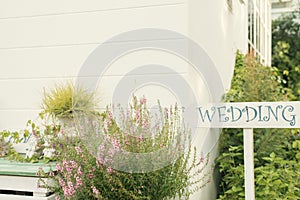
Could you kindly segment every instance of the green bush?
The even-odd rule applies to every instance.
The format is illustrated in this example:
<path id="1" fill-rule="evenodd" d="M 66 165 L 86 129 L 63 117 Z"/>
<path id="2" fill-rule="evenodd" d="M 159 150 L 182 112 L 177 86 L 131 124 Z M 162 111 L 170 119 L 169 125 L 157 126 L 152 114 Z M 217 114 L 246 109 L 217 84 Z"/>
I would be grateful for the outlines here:
<path id="1" fill-rule="evenodd" d="M 300 100 L 300 84 L 299 80 L 300 74 L 300 21 L 300 4 L 298 4 L 298 8 L 293 12 L 284 14 L 278 18 L 272 21 L 272 66 L 276 66 L 284 78 L 283 86 L 291 89 L 293 93 L 295 100 Z"/>
<path id="2" fill-rule="evenodd" d="M 296 157 L 292 159 L 287 159 L 279 157 L 274 153 L 272 153 L 267 157 L 262 158 L 266 161 L 266 164 L 255 169 L 256 179 L 256 199 L 266 199 L 267 196 L 269 200 L 270 199 L 284 199 L 295 200 L 299 199 L 300 195 L 300 170 L 299 172 L 300 166 L 300 158 L 299 145 L 294 145 L 294 150 L 298 152 Z M 292 144 L 299 144 L 299 139 Z"/>
<path id="3" fill-rule="evenodd" d="M 270 193 L 271 190 L 276 191 L 269 185 L 274 184 L 278 184 L 278 188 L 286 188 L 286 184 L 293 182 L 296 186 L 300 184 L 300 178 L 298 173 L 287 173 L 293 171 L 299 164 L 299 160 L 295 158 L 299 152 L 299 148 L 293 148 L 292 145 L 299 137 L 299 131 L 287 129 L 254 129 L 255 174 L 256 199 L 284 199 L 286 195 L 290 195 L 288 199 L 295 199 L 299 197 L 298 193 L 293 194 L 287 189 L 277 190 L 278 197 Z M 237 52 L 234 74 L 230 91 L 224 97 L 225 101 L 230 102 L 243 102 L 278 101 L 287 101 L 291 95 L 289 90 L 281 87 L 282 79 L 278 71 L 275 67 L 266 67 L 262 65 L 254 58 L 250 56 L 244 56 Z M 221 136 L 220 149 L 220 155 L 218 159 L 218 164 L 221 178 L 218 199 L 244 199 L 244 177 L 243 144 L 243 133 L 242 129 L 223 129 Z M 276 173 L 280 176 L 285 176 L 280 181 L 274 180 L 274 177 L 269 173 Z M 274 155 L 279 159 L 274 160 Z M 283 165 L 286 171 L 282 170 Z"/>

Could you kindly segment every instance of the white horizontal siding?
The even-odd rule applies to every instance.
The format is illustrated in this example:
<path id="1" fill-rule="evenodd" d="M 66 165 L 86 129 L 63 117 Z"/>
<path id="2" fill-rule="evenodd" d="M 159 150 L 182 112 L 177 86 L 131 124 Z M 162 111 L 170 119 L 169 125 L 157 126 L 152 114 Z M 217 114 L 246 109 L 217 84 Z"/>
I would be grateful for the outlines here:
<path id="1" fill-rule="evenodd" d="M 27 48 L 8 50 L 0 50 L 0 80 L 22 79 L 43 78 L 67 77 L 76 75 L 81 65 L 84 61 L 88 55 L 97 45 L 81 45 L 79 46 L 71 46 L 36 48 Z"/>
<path id="2" fill-rule="evenodd" d="M 52 87 L 54 83 L 60 83 L 67 79 L 71 79 L 75 80 L 82 75 L 79 73 L 83 63 L 90 53 L 96 46 L 94 45 L 82 45 L 84 46 L 66 47 L 38 48 L 7 50 L 0 50 L 0 64 L 2 71 L 0 75 L 0 105 L 0 109 L 7 109 L 11 110 L 18 109 L 24 110 L 39 109 L 43 95 L 43 88 L 48 89 Z M 109 67 L 102 76 L 108 81 L 105 87 L 101 89 L 101 93 L 109 96 L 115 85 L 114 82 L 118 83 L 124 75 L 138 66 L 153 64 L 157 64 L 170 67 L 178 74 L 187 74 L 187 62 L 172 54 L 155 50 L 145 50 L 131 53 L 125 56 L 120 58 Z M 97 79 L 100 75 L 92 72 L 84 79 Z M 163 77 L 171 74 L 158 74 Z M 138 77 L 143 74 L 132 74 Z M 118 43 L 108 45 L 118 45 Z M 153 75 L 158 76 L 155 72 Z M 167 42 L 172 42 L 172 39 Z"/>
<path id="3" fill-rule="evenodd" d="M 89 55 L 98 45 L 94 44 L 86 44 L 88 45 L 66 46 L 61 46 L 37 48 L 22 48 L 6 50 L 0 50 L 0 81 L 7 80 L 38 79 L 66 78 L 79 76 L 79 71 L 82 65 Z M 176 56 L 166 52 L 154 50 L 145 50 L 143 51 L 138 51 L 130 53 L 120 58 L 110 67 L 106 73 L 106 75 L 123 75 L 136 66 L 139 66 L 149 64 L 156 64 L 172 66 L 175 71 L 182 72 L 186 72 L 185 68 L 179 67 L 185 64 L 185 61 Z M 110 43 L 105 46 L 114 46 L 117 48 L 121 43 Z M 159 42 L 166 42 L 171 43 L 177 40 L 168 40 Z M 132 42 L 128 42 L 125 44 L 129 44 Z"/>
<path id="4" fill-rule="evenodd" d="M 14 129 L 22 128 L 28 119 L 35 118 L 40 108 L 43 95 L 43 88 L 50 89 L 56 82 L 62 82 L 67 79 L 76 79 L 82 65 L 92 51 L 100 44 L 113 36 L 124 32 L 141 28 L 164 28 L 183 33 L 187 33 L 187 13 L 186 6 L 179 0 L 145 1 L 113 1 L 91 1 L 90 3 L 79 1 L 40 1 L 31 0 L 26 2 L 1 0 L 0 5 L 0 92 L 0 129 Z M 114 85 L 126 71 L 120 62 L 115 64 L 115 69 L 108 71 L 109 83 Z M 177 61 L 173 59 L 173 63 L 160 62 L 159 60 L 168 60 L 165 55 L 153 55 L 146 58 L 153 58 L 148 62 L 158 59 L 157 63 L 176 66 Z M 141 59 L 125 58 L 124 62 L 136 66 L 140 65 L 146 59 L 139 57 Z M 111 85 L 103 89 L 103 97 L 108 96 L 104 93 L 111 90 Z M 179 69 L 180 74 L 185 71 L 183 69 Z M 178 65 L 183 61 L 178 61 Z M 117 76 L 113 78 L 109 76 Z"/>
<path id="5" fill-rule="evenodd" d="M 22 110 L 14 109 L 12 110 L 0 110 L 0 123 L 1 131 L 4 130 L 15 130 L 17 131 L 26 128 L 26 123 L 28 119 L 36 120 L 39 112 L 41 111 L 39 110 Z"/>
<path id="6" fill-rule="evenodd" d="M 49 88 L 49 86 L 53 86 L 53 82 L 61 82 L 63 79 L 54 78 L 50 79 L 26 79 L 4 80 L 0 80 L 0 92 L 1 90 L 0 99 L 0 109 L 5 110 L 35 110 L 40 108 L 42 97 L 43 99 L 43 88 Z"/>
<path id="7" fill-rule="evenodd" d="M 183 33 L 187 32 L 187 25 L 186 8 L 182 5 L 171 5 L 167 6 L 140 8 L 136 8 L 125 10 L 114 10 L 107 12 L 102 11 L 90 13 L 85 13 L 65 15 L 58 15 L 38 17 L 29 18 L 3 19 L 0 20 L 1 33 L 0 42 L 0 49 L 29 48 L 33 48 L 57 46 L 66 45 L 70 46 L 86 44 L 98 44 L 108 39 L 117 34 L 128 31 L 143 28 L 161 28 L 168 29 Z"/>
<path id="8" fill-rule="evenodd" d="M 78 0 L 53 0 L 49 1 L 33 0 L 26 1 L 12 0 L 1 0 L 0 14 L 0 18 L 10 18 L 33 17 L 33 16 L 37 17 L 49 15 L 55 15 L 75 13 L 106 11 L 125 9 L 139 8 L 166 5 L 172 5 L 179 4 L 185 2 L 185 0 L 128 0 L 84 0 L 86 1 Z"/>

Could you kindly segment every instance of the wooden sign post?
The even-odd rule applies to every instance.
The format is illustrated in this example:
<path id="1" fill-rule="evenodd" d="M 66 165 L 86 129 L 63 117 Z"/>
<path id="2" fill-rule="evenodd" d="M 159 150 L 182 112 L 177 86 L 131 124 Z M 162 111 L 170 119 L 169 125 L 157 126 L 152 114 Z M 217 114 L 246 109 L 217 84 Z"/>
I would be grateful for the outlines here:
<path id="1" fill-rule="evenodd" d="M 244 156 L 245 189 L 245 200 L 255 200 L 254 169 L 254 151 L 253 128 L 300 128 L 300 101 L 295 101 L 293 102 L 252 102 L 234 103 L 212 104 L 202 105 L 197 108 L 200 116 L 199 127 L 220 128 L 243 128 Z"/>
<path id="2" fill-rule="evenodd" d="M 249 128 L 245 128 L 244 130 L 243 128 L 243 133 L 244 153 L 244 162 L 245 186 L 245 199 L 248 200 L 254 200 L 255 198 L 255 188 L 254 183 L 255 185 L 254 176 L 254 148 L 253 133 L 253 129 Z"/>

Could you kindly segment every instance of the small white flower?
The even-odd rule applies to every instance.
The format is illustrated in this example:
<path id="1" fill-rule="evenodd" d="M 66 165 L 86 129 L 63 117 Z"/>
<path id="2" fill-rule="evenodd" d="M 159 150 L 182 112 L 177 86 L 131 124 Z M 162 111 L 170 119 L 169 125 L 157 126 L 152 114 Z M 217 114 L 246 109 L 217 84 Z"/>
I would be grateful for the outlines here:
<path id="1" fill-rule="evenodd" d="M 26 154 L 26 158 L 32 158 L 35 153 L 35 148 L 29 148 L 31 149 L 27 150 Z"/>
<path id="2" fill-rule="evenodd" d="M 56 149 L 50 148 L 45 148 L 43 151 L 44 157 L 51 158 L 53 157 L 55 150 Z"/>
<path id="3" fill-rule="evenodd" d="M 28 148 L 26 150 L 26 158 L 32 158 L 35 153 L 36 153 L 37 143 L 38 143 L 36 138 L 35 137 L 31 137 L 29 141 L 28 142 Z"/>

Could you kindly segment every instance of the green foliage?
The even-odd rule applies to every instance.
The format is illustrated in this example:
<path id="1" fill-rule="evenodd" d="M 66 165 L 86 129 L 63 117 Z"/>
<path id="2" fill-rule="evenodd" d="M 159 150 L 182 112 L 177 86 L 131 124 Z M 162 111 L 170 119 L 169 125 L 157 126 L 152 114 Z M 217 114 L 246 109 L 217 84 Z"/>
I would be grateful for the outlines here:
<path id="1" fill-rule="evenodd" d="M 53 123 L 54 124 L 43 124 L 43 129 L 41 130 L 39 126 L 37 126 L 33 121 L 29 120 L 28 121 L 25 129 L 18 131 L 10 131 L 4 130 L 0 132 L 0 154 L 6 159 L 22 162 L 30 162 L 34 163 L 42 160 L 46 163 L 53 161 L 53 157 L 46 157 L 43 152 L 47 148 L 51 148 L 48 143 L 52 143 L 51 139 L 52 140 L 56 139 L 58 134 L 60 131 L 61 125 Z M 18 152 L 14 149 L 13 144 L 18 144 L 26 142 L 26 143 L 33 138 L 37 141 L 34 145 L 34 150 L 31 156 L 23 155 Z M 1 149 L 5 151 L 1 152 Z"/>
<path id="2" fill-rule="evenodd" d="M 3 139 L 5 138 L 0 138 L 0 157 L 6 156 L 9 152 L 11 148 L 10 144 Z"/>
<path id="3" fill-rule="evenodd" d="M 223 193 L 220 194 L 218 199 L 223 200 L 233 199 L 240 200 L 244 200 L 245 198 L 244 189 L 243 184 L 244 186 L 244 172 L 243 159 L 242 161 L 243 155 L 243 148 L 242 144 L 237 146 L 233 146 L 229 147 L 228 152 L 224 152 L 219 158 L 218 160 L 219 164 L 220 172 L 223 176 L 222 177 L 221 188 L 220 188 Z"/>
<path id="4" fill-rule="evenodd" d="M 262 157 L 265 163 L 255 168 L 255 196 L 257 200 L 272 199 L 292 199 L 296 200 L 299 199 L 300 193 L 300 174 L 299 170 L 300 164 L 299 160 L 300 156 L 299 145 L 299 140 L 295 140 L 293 146 L 295 147 L 293 152 L 297 152 L 297 155 L 291 159 L 279 157 L 273 152 L 268 157 Z M 242 200 L 245 199 L 244 188 L 244 167 L 243 162 L 240 161 L 243 155 L 243 150 L 241 145 L 233 147 L 229 147 L 229 151 L 223 154 L 219 159 L 220 173 L 226 173 L 222 180 L 224 186 L 226 185 L 227 189 L 222 187 L 224 193 L 219 195 L 218 199 L 222 200 L 233 199 L 238 199 Z"/>
<path id="5" fill-rule="evenodd" d="M 300 183 L 300 178 L 298 173 L 292 173 L 300 163 L 298 158 L 296 159 L 299 154 L 299 148 L 294 148 L 296 142 L 299 138 L 299 130 L 281 129 L 254 129 L 255 174 L 255 178 L 256 199 L 285 199 L 286 195 L 291 199 L 297 199 L 300 194 L 290 192 L 290 187 L 291 181 L 297 187 Z M 236 60 L 236 64 L 233 78 L 231 88 L 223 98 L 227 101 L 233 102 L 270 101 L 286 101 L 292 96 L 289 91 L 282 86 L 282 80 L 279 72 L 276 68 L 263 66 L 254 58 L 250 56 L 244 56 L 237 52 Z M 221 177 L 218 199 L 244 199 L 244 185 L 243 136 L 243 131 L 240 129 L 223 129 L 221 136 L 220 149 L 220 155 L 218 159 L 218 163 Z M 272 191 L 278 192 L 273 188 L 281 188 L 276 197 Z M 275 154 L 277 159 L 273 159 Z M 277 177 L 281 177 L 279 182 Z"/>
<path id="6" fill-rule="evenodd" d="M 273 67 L 266 67 L 260 64 L 256 59 L 249 55 L 245 56 L 237 52 L 236 59 L 236 63 L 234 71 L 234 75 L 232 80 L 231 87 L 227 94 L 225 94 L 224 99 L 227 102 L 249 102 L 272 101 L 276 101 L 287 100 L 288 91 L 285 90 L 280 84 L 282 80 L 279 73 L 277 68 Z"/>
<path id="7" fill-rule="evenodd" d="M 25 161 L 24 157 L 19 154 L 13 147 L 13 143 L 16 144 L 20 143 L 24 140 L 28 139 L 29 135 L 28 137 L 27 131 L 23 134 L 17 131 L 10 131 L 4 130 L 0 132 L 0 138 L 2 149 L 0 146 L 0 148 L 2 151 L 0 154 L 5 158 L 11 160 L 21 161 Z"/>
<path id="8" fill-rule="evenodd" d="M 300 9 L 290 14 L 283 15 L 277 19 L 272 22 L 272 65 L 277 67 L 281 76 L 286 80 L 282 83 L 285 87 L 290 88 L 295 96 L 293 99 L 300 99 L 300 84 L 299 80 L 300 76 L 300 23 L 299 21 L 300 17 Z"/>
<path id="9" fill-rule="evenodd" d="M 73 83 L 69 82 L 65 84 L 56 85 L 53 89 L 48 92 L 44 91 L 44 96 L 42 106 L 44 114 L 49 114 L 56 118 L 63 119 L 72 119 L 75 112 L 78 113 L 89 113 L 87 112 L 94 113 L 96 108 L 98 101 L 94 93 L 90 91 L 79 86 L 75 86 Z"/>
<path id="10" fill-rule="evenodd" d="M 300 180 L 299 182 L 300 174 L 299 168 L 300 166 L 299 158 L 300 154 L 300 150 L 297 144 L 294 149 L 297 153 L 298 151 L 297 156 L 292 159 L 286 159 L 278 156 L 273 152 L 267 157 L 262 158 L 266 160 L 266 164 L 256 168 L 255 170 L 256 178 L 256 188 L 260 188 L 256 190 L 256 199 L 266 199 L 267 196 L 269 200 L 270 199 L 284 199 L 295 200 L 299 199 L 300 195 Z M 293 142 L 299 144 L 299 139 Z"/>

